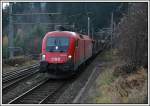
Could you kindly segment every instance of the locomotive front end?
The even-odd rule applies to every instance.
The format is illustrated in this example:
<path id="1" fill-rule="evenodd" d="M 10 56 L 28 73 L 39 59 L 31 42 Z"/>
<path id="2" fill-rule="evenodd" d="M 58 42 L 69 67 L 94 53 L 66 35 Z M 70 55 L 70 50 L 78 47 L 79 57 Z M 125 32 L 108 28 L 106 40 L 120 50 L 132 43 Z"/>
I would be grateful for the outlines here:
<path id="1" fill-rule="evenodd" d="M 72 45 L 72 41 L 70 37 L 69 36 L 65 36 L 57 34 L 56 35 L 52 34 L 52 36 L 46 36 L 48 37 L 44 40 L 43 45 L 45 46 L 42 46 L 42 55 L 40 65 L 40 71 L 45 72 L 47 72 L 53 74 L 58 74 L 70 72 L 70 70 L 73 70 L 74 68 L 73 58 Z"/>

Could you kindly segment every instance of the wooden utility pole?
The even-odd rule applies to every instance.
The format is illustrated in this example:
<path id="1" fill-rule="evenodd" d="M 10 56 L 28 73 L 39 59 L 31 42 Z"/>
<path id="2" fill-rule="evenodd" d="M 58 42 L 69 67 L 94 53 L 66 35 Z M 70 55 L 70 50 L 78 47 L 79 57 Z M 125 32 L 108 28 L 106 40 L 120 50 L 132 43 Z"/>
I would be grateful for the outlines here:
<path id="1" fill-rule="evenodd" d="M 13 31 L 13 26 L 12 17 L 13 19 L 12 14 L 12 3 L 10 3 L 9 12 L 9 32 L 8 36 L 9 44 L 9 58 L 13 58 L 14 54 L 13 47 L 14 46 L 13 41 L 13 36 L 14 32 L 13 34 L 14 29 Z"/>

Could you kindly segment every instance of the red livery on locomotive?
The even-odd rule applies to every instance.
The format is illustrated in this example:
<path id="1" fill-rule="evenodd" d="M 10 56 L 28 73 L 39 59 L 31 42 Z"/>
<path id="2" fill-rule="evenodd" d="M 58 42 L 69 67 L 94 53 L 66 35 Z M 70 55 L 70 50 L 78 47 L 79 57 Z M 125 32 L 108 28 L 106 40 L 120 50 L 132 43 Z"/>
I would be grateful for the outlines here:
<path id="1" fill-rule="evenodd" d="M 48 32 L 45 36 L 42 43 L 42 55 L 40 63 L 40 71 L 43 72 L 47 72 L 55 76 L 60 76 L 68 74 L 68 73 L 71 74 L 75 72 L 77 72 L 76 71 L 80 65 L 87 61 L 91 56 L 92 58 L 93 40 L 88 36 L 79 34 L 79 33 L 68 31 L 51 31 L 53 32 Z"/>

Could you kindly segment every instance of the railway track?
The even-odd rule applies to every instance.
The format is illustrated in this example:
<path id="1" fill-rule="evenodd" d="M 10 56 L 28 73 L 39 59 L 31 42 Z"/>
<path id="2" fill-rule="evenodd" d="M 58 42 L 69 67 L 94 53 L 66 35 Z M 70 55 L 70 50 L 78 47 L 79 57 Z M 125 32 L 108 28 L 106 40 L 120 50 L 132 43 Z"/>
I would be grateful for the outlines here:
<path id="1" fill-rule="evenodd" d="M 89 72 L 91 72 L 92 71 L 87 72 L 86 70 L 87 74 L 82 71 L 85 75 L 84 75 L 81 73 L 82 76 L 79 77 L 79 80 L 78 78 L 74 77 L 76 78 L 72 80 L 54 80 L 46 79 L 42 80 L 35 85 L 28 89 L 22 92 L 18 93 L 19 94 L 10 99 L 4 100 L 4 103 L 9 104 L 47 104 L 58 103 L 63 103 L 61 100 L 62 99 L 58 100 L 60 98 L 63 98 L 63 96 L 61 97 L 61 95 L 67 90 L 70 85 L 72 83 L 77 79 L 80 81 L 77 84 L 77 86 L 73 86 L 69 88 L 74 90 L 70 92 L 70 91 L 68 92 L 68 89 L 67 91 L 68 93 L 65 94 L 63 101 L 65 101 L 64 103 L 70 103 L 71 103 L 71 101 L 78 91 L 78 90 L 75 89 L 81 89 L 77 87 L 80 85 L 82 85 L 83 82 L 86 82 L 87 77 L 86 76 L 90 75 Z M 96 61 L 94 64 L 87 70 L 91 70 L 93 66 L 97 65 L 96 64 Z M 76 85 L 76 83 L 72 84 L 75 85 Z M 84 68 L 86 68 L 87 67 L 82 67 Z M 83 70 L 82 68 L 80 69 Z M 68 94 L 69 92 L 70 94 Z M 67 83 L 68 82 L 70 83 Z M 66 98 L 66 101 L 65 100 Z"/>
<path id="2" fill-rule="evenodd" d="M 6 99 L 8 100 L 4 103 L 13 104 L 43 104 L 56 103 L 54 102 L 58 99 L 62 92 L 64 92 L 67 84 L 66 81 L 60 80 L 49 80 L 47 79 L 40 81 L 40 83 L 38 82 L 39 83 L 26 90 L 22 92 L 18 93 L 19 94 L 10 99 Z M 73 96 L 69 96 L 70 99 Z M 93 63 L 93 67 L 94 65 L 96 63 Z M 83 83 L 83 80 L 82 81 Z M 70 84 L 70 81 L 69 82 Z M 72 95 L 72 92 L 71 93 Z"/>
<path id="3" fill-rule="evenodd" d="M 39 68 L 39 64 L 35 64 L 25 69 L 13 71 L 14 72 L 9 72 L 2 75 L 2 82 L 5 83 L 16 79 L 22 77 L 26 75 L 30 75 L 33 74 L 38 71 L 37 69 Z"/>
<path id="4" fill-rule="evenodd" d="M 21 82 L 22 82 L 27 79 L 34 75 L 35 74 L 39 73 L 38 72 L 38 70 L 34 72 L 29 74 L 30 75 L 23 76 L 25 77 L 18 78 L 9 82 L 3 83 L 2 86 L 2 90 L 3 92 L 2 93 L 4 94 L 8 92 L 15 87 Z"/>
<path id="5" fill-rule="evenodd" d="M 47 79 L 41 82 L 37 85 L 25 92 L 19 96 L 10 101 L 8 104 L 40 104 L 44 103 L 48 99 L 56 93 L 58 93 L 58 91 L 62 89 L 62 88 L 66 83 L 66 81 L 62 81 L 58 80 L 59 81 L 55 80 L 51 80 Z"/>

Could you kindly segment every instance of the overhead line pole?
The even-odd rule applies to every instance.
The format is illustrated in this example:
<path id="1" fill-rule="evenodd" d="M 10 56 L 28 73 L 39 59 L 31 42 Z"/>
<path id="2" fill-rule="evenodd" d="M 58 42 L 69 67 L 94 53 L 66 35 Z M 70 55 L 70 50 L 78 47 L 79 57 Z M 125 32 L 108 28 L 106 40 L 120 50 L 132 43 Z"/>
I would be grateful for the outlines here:
<path id="1" fill-rule="evenodd" d="M 90 36 L 90 17 L 88 15 L 88 36 Z"/>
<path id="2" fill-rule="evenodd" d="M 13 58 L 14 54 L 13 47 L 14 46 L 13 41 L 13 36 L 14 32 L 13 34 L 13 28 L 12 15 L 12 3 L 10 3 L 9 12 L 9 32 L 8 36 L 9 44 L 9 58 Z"/>
<path id="3" fill-rule="evenodd" d="M 114 25 L 113 18 L 113 13 L 112 11 L 111 18 L 111 50 L 113 46 L 113 23 Z"/>

